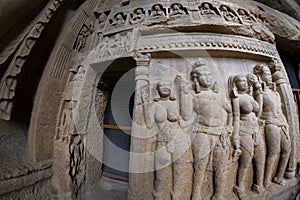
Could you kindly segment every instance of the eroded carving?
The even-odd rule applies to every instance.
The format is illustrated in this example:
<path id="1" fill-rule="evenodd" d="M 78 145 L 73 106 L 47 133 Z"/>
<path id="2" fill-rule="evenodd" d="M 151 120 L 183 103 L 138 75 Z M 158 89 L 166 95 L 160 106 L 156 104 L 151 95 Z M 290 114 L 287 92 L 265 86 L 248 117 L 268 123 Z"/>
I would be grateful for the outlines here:
<path id="1" fill-rule="evenodd" d="M 245 10 L 240 8 L 240 9 L 237 10 L 238 15 L 242 18 L 243 22 L 250 23 L 256 22 L 254 17 Z"/>
<path id="2" fill-rule="evenodd" d="M 96 15 L 97 19 L 95 27 L 98 31 L 99 30 L 103 29 L 106 23 L 108 17 L 106 13 L 104 11 L 103 13 L 99 13 L 101 14 L 97 17 Z"/>
<path id="3" fill-rule="evenodd" d="M 240 21 L 236 13 L 229 7 L 225 5 L 221 5 L 220 8 L 221 13 L 225 20 L 229 22 L 238 23 L 240 23 Z"/>
<path id="4" fill-rule="evenodd" d="M 76 127 L 76 123 L 75 116 L 77 105 L 83 83 L 83 77 L 85 73 L 84 66 L 80 65 L 73 68 L 71 68 L 65 89 L 63 97 L 63 101 L 61 106 L 59 119 L 58 117 L 56 134 L 54 144 L 54 166 L 59 166 L 58 168 L 54 168 L 55 172 L 53 179 L 53 184 L 54 189 L 62 195 L 65 199 L 75 198 L 79 191 L 84 179 L 85 171 L 85 157 L 83 139 L 83 134 L 78 131 Z"/>
<path id="5" fill-rule="evenodd" d="M 237 175 L 237 184 L 234 188 L 234 191 L 239 198 L 239 199 L 243 199 L 247 198 L 247 194 L 245 192 L 245 182 L 246 174 L 254 158 L 255 166 L 255 177 L 252 189 L 261 194 L 264 190 L 263 182 L 265 163 L 265 152 L 264 141 L 260 131 L 258 116 L 261 112 L 261 102 L 257 102 L 253 97 L 248 94 L 249 90 L 250 89 L 252 95 L 253 93 L 252 87 L 258 83 L 258 81 L 254 74 L 248 74 L 246 79 L 246 75 L 238 75 L 229 78 L 230 95 L 232 99 L 233 115 L 233 144 L 235 149 L 241 149 L 241 154 L 239 158 L 239 163 Z M 254 87 L 256 99 L 261 100 L 262 93 L 260 88 Z"/>
<path id="6" fill-rule="evenodd" d="M 134 10 L 132 14 L 130 14 L 130 18 L 129 23 L 133 25 L 136 24 L 137 24 L 143 21 L 145 17 L 145 10 L 144 12 L 143 8 L 138 8 Z"/>
<path id="7" fill-rule="evenodd" d="M 76 39 L 75 43 L 73 47 L 73 49 L 79 52 L 80 51 L 85 47 L 86 42 L 87 38 L 89 35 L 91 31 L 90 30 L 86 25 L 83 25 Z"/>
<path id="8" fill-rule="evenodd" d="M 289 132 L 289 127 L 287 123 L 286 119 L 282 112 L 281 103 L 281 99 L 279 94 L 276 90 L 276 85 L 272 81 L 272 76 L 269 68 L 264 65 L 259 64 L 254 67 L 254 72 L 262 83 L 263 103 L 263 109 L 261 118 L 265 123 L 264 129 L 267 149 L 266 170 L 264 183 L 265 187 L 269 187 L 273 178 L 273 182 L 280 184 L 284 184 L 283 177 L 288 161 L 291 149 L 291 142 Z M 275 177 L 272 176 L 275 172 Z"/>
<path id="9" fill-rule="evenodd" d="M 116 14 L 115 14 L 113 18 L 114 19 L 110 19 L 110 25 L 114 27 L 120 26 L 125 24 L 126 16 L 125 17 L 124 13 L 120 12 Z"/>
<path id="10" fill-rule="evenodd" d="M 187 15 L 187 11 L 185 9 L 181 4 L 175 3 L 176 4 L 172 4 L 170 8 L 170 12 L 169 13 L 170 17 L 178 17 Z"/>
<path id="11" fill-rule="evenodd" d="M 165 17 L 166 15 L 166 14 L 162 5 L 160 4 L 156 4 L 152 6 L 151 11 L 149 11 L 150 15 L 148 15 L 152 18 L 156 18 Z"/>
<path id="12" fill-rule="evenodd" d="M 104 58 L 116 55 L 122 55 L 129 52 L 130 47 L 131 33 L 128 32 L 127 35 L 123 36 L 120 34 L 116 34 L 114 37 L 110 38 L 107 36 L 104 37 L 102 41 L 97 47 L 97 50 L 98 58 Z"/>
<path id="13" fill-rule="evenodd" d="M 199 7 L 201 15 L 205 16 L 209 16 L 220 15 L 217 9 L 217 8 L 214 7 L 211 3 L 207 2 L 203 2 L 200 7 L 200 9 Z"/>

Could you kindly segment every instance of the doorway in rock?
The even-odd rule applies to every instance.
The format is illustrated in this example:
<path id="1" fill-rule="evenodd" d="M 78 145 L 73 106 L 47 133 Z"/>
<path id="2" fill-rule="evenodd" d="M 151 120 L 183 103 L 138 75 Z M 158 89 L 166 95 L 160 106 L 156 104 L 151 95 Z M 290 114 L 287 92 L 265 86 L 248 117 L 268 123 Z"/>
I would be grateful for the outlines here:
<path id="1" fill-rule="evenodd" d="M 131 58 L 125 58 L 123 59 L 119 59 L 111 63 L 101 78 L 100 84 L 105 85 L 106 106 L 104 114 L 103 124 L 104 130 L 103 157 L 102 176 L 119 181 L 128 182 L 129 157 L 131 134 L 132 118 L 134 103 L 134 92 L 135 86 L 134 75 L 135 61 Z"/>

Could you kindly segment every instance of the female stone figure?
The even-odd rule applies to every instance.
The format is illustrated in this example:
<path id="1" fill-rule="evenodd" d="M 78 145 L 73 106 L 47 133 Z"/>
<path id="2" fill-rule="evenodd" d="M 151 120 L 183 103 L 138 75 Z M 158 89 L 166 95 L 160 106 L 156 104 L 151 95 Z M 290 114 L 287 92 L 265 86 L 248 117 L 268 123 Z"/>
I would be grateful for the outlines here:
<path id="1" fill-rule="evenodd" d="M 214 196 L 210 199 L 225 199 L 223 195 L 226 183 L 227 167 L 231 161 L 230 152 L 230 142 L 228 137 L 228 133 L 231 132 L 232 114 L 231 116 L 231 106 L 224 96 L 220 95 L 210 69 L 202 59 L 198 59 L 194 64 L 191 73 L 191 77 L 194 83 L 194 94 L 189 96 L 193 96 L 193 101 L 190 111 L 196 113 L 196 118 L 193 123 L 192 128 L 193 141 L 192 142 L 192 149 L 194 161 L 194 168 L 193 191 L 192 199 L 197 200 L 201 199 L 201 189 L 205 174 L 209 161 L 213 162 L 212 163 L 214 174 Z M 226 118 L 228 126 L 223 123 Z M 189 105 L 189 103 L 182 102 L 184 105 Z M 228 118 L 223 114 L 227 112 Z M 187 114 L 187 110 L 183 111 Z M 189 109 L 188 106 L 184 109 Z M 181 97 L 182 100 L 186 98 Z"/>
<path id="2" fill-rule="evenodd" d="M 192 169 L 192 160 L 190 148 L 190 139 L 188 134 L 184 133 L 179 125 L 180 116 L 177 101 L 171 94 L 171 82 L 161 81 L 157 85 L 158 98 L 154 99 L 155 103 L 151 110 L 149 106 L 144 107 L 145 116 L 145 120 L 148 128 L 153 128 L 154 122 L 157 124 L 159 131 L 157 134 L 155 158 L 155 165 L 156 173 L 154 197 L 159 200 L 172 199 L 190 199 L 191 191 Z"/>
<path id="3" fill-rule="evenodd" d="M 261 119 L 265 120 L 265 129 L 264 127 L 267 150 L 266 168 L 265 177 L 265 187 L 268 187 L 271 183 L 272 178 L 274 182 L 279 184 L 283 184 L 283 177 L 288 160 L 291 149 L 291 143 L 288 130 L 288 125 L 285 117 L 282 112 L 281 103 L 281 99 L 279 94 L 276 90 L 276 85 L 272 81 L 272 76 L 269 68 L 264 65 L 259 64 L 254 67 L 254 72 L 257 76 L 262 82 L 263 103 L 263 107 Z M 272 176 L 275 169 L 276 173 L 274 179 Z"/>
<path id="4" fill-rule="evenodd" d="M 258 102 L 254 100 L 254 98 L 247 93 L 249 89 L 246 76 L 242 75 L 238 75 L 229 78 L 230 95 L 232 99 L 233 115 L 233 142 L 235 146 L 240 146 L 241 152 L 242 152 L 239 159 L 239 163 L 237 177 L 237 184 L 234 188 L 234 191 L 239 198 L 240 199 L 247 199 L 245 192 L 245 181 L 246 173 L 254 157 L 256 169 L 256 184 L 253 184 L 253 188 L 256 192 L 260 193 L 264 190 L 263 186 L 263 182 L 265 162 L 265 157 L 264 144 L 263 139 L 260 133 L 258 119 L 255 113 L 259 113 L 260 109 L 261 109 Z"/>

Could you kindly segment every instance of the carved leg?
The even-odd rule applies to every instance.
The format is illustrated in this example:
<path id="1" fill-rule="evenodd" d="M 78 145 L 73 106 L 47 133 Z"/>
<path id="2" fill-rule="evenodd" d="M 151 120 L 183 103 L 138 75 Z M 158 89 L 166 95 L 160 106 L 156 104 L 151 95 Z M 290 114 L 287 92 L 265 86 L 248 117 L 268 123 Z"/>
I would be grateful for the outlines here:
<path id="1" fill-rule="evenodd" d="M 230 154 L 229 146 L 222 146 L 222 145 L 219 140 L 214 147 L 213 158 L 214 178 L 214 194 L 212 198 L 210 199 L 215 200 L 221 200 L 225 199 L 223 195 L 225 187 L 226 187 L 226 181 L 228 169 L 229 160 L 229 152 Z"/>
<path id="2" fill-rule="evenodd" d="M 274 172 L 275 168 L 277 164 L 276 162 L 278 158 L 280 151 L 280 142 L 281 138 L 280 131 L 279 127 L 269 124 L 268 123 L 265 127 L 265 133 L 267 148 L 268 153 L 267 154 L 266 166 L 265 181 L 265 187 L 269 187 L 271 183 L 272 176 Z"/>
<path id="3" fill-rule="evenodd" d="M 210 154 L 210 146 L 208 139 L 206 135 L 202 135 L 202 133 L 198 133 L 195 137 L 192 143 L 192 147 L 194 160 L 194 172 L 193 185 L 192 200 L 201 200 L 201 189 L 205 172 L 208 162 Z"/>
<path id="4" fill-rule="evenodd" d="M 160 200 L 171 199 L 172 183 L 172 171 L 171 156 L 169 152 L 167 152 L 166 145 L 163 144 L 165 143 L 157 142 L 157 149 L 155 157 L 155 167 L 156 171 L 155 186 L 154 196 L 156 200 Z"/>
<path id="5" fill-rule="evenodd" d="M 209 157 L 209 155 L 208 155 L 203 159 L 199 160 L 195 160 L 194 163 L 194 174 L 193 185 L 193 189 L 192 200 L 201 200 L 201 189 L 204 176 L 205 170 L 207 166 Z"/>
<path id="6" fill-rule="evenodd" d="M 260 194 L 264 192 L 263 180 L 264 180 L 265 161 L 265 151 L 264 142 L 261 135 L 259 134 L 257 137 L 258 143 L 256 147 L 255 145 L 254 152 L 254 160 L 255 170 L 256 184 L 253 184 L 252 189 L 256 192 Z"/>
<path id="7" fill-rule="evenodd" d="M 192 186 L 193 174 L 193 170 L 190 147 L 182 156 L 173 163 L 173 180 L 174 178 L 173 187 L 172 200 L 190 199 L 191 198 Z"/>
<path id="8" fill-rule="evenodd" d="M 245 186 L 244 185 L 245 181 L 246 173 L 250 165 L 252 160 L 252 156 L 249 153 L 245 148 L 241 147 L 242 154 L 241 155 L 239 159 L 238 173 L 237 176 L 237 185 L 241 190 L 245 190 Z"/>
<path id="9" fill-rule="evenodd" d="M 284 173 L 289 159 L 289 157 L 291 150 L 291 143 L 290 139 L 286 137 L 286 136 L 282 131 L 281 134 L 281 155 L 276 176 L 273 181 L 279 184 L 283 184 L 282 180 L 283 178 Z"/>

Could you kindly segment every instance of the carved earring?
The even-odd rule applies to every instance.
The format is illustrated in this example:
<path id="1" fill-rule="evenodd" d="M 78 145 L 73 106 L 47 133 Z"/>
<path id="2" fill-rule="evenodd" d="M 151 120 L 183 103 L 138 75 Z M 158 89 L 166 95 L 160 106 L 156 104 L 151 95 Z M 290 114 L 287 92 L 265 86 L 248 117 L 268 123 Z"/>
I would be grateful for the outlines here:
<path id="1" fill-rule="evenodd" d="M 212 90 L 216 93 L 218 93 L 219 89 L 219 86 L 217 82 L 218 81 L 214 82 L 213 87 L 212 85 Z"/>

